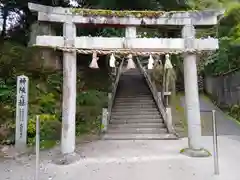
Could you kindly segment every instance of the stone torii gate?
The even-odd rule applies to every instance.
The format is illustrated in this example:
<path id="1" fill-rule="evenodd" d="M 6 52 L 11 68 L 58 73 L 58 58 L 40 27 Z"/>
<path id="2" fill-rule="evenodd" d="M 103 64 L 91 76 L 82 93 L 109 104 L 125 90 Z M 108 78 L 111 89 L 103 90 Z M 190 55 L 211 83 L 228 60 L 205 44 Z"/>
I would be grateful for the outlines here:
<path id="1" fill-rule="evenodd" d="M 201 39 L 195 39 L 195 30 L 194 26 L 211 26 L 217 24 L 217 17 L 222 12 L 212 11 L 207 11 L 199 12 L 195 11 L 187 12 L 160 12 L 162 11 L 151 12 L 152 16 L 147 16 L 147 12 L 133 11 L 124 16 L 124 11 L 115 11 L 75 9 L 68 8 L 54 7 L 47 6 L 29 3 L 29 9 L 38 13 L 38 21 L 47 22 L 57 22 L 63 24 L 63 36 L 37 36 L 36 41 L 37 46 L 56 48 L 63 50 L 63 81 L 62 124 L 62 129 L 61 150 L 64 155 L 75 152 L 75 124 L 76 102 L 76 54 L 83 52 L 92 53 L 99 50 L 107 54 L 111 52 L 138 55 L 138 53 L 153 54 L 173 54 L 183 53 L 184 57 L 184 74 L 185 86 L 186 110 L 188 125 L 189 148 L 186 149 L 186 153 L 191 156 L 206 156 L 200 141 L 201 135 L 201 124 L 200 117 L 199 98 L 197 82 L 196 51 L 203 51 L 216 50 L 218 47 L 218 40 L 213 38 Z M 126 28 L 125 33 L 125 37 L 76 37 L 76 26 L 81 24 L 119 25 Z M 140 25 L 182 27 L 182 38 L 137 38 L 137 32 L 136 27 Z"/>

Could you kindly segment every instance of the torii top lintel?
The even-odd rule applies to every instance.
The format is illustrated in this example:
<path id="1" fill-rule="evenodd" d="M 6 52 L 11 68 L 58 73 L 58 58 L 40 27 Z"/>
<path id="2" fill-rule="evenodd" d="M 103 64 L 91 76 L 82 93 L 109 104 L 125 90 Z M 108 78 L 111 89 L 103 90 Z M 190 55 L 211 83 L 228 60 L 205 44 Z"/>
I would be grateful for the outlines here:
<path id="1" fill-rule="evenodd" d="M 59 22 L 64 23 L 70 21 L 76 24 L 103 24 L 132 26 L 147 25 L 159 25 L 182 26 L 190 23 L 195 26 L 211 26 L 217 24 L 217 17 L 223 14 L 225 10 L 217 10 L 195 11 L 172 11 L 168 12 L 160 11 L 118 11 L 104 10 L 82 9 L 67 8 L 46 6 L 32 3 L 29 3 L 28 6 L 31 11 L 38 12 L 38 20 L 41 21 Z"/>

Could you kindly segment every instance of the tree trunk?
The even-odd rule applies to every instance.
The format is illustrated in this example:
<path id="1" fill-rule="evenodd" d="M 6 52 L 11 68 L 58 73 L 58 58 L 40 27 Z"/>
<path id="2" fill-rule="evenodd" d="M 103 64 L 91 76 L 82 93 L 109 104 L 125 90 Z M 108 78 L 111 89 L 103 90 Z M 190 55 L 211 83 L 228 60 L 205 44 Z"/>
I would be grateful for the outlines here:
<path id="1" fill-rule="evenodd" d="M 6 6 L 3 8 L 3 13 L 2 11 L 3 15 L 3 22 L 2 26 L 1 39 L 5 39 L 6 35 L 7 23 L 8 12 L 9 14 L 8 9 Z"/>

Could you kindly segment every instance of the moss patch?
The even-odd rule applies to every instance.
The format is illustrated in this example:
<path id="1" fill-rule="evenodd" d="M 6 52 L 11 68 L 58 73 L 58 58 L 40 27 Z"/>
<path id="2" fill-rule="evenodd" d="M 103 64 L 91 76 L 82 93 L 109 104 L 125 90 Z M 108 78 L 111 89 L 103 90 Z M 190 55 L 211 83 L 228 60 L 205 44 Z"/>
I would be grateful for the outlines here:
<path id="1" fill-rule="evenodd" d="M 180 136 L 185 137 L 187 136 L 187 121 L 184 113 L 184 109 L 181 104 L 181 98 L 183 95 L 182 93 L 178 93 L 175 97 L 175 98 L 171 100 L 172 113 L 173 119 L 173 124 L 177 132 Z"/>
<path id="2" fill-rule="evenodd" d="M 114 17 L 129 17 L 131 16 L 139 18 L 147 17 L 150 18 L 157 18 L 162 16 L 165 15 L 171 16 L 172 15 L 175 13 L 183 13 L 187 11 L 172 11 L 168 12 L 162 11 L 121 11 L 113 10 L 95 9 L 88 9 L 76 8 L 72 8 L 71 11 L 74 14 L 76 14 L 84 16 L 97 16 Z"/>
<path id="3" fill-rule="evenodd" d="M 209 157 L 213 155 L 207 150 L 202 148 L 198 150 L 196 150 L 188 148 L 183 148 L 185 149 L 181 149 L 180 152 L 182 154 L 184 154 L 191 157 Z"/>

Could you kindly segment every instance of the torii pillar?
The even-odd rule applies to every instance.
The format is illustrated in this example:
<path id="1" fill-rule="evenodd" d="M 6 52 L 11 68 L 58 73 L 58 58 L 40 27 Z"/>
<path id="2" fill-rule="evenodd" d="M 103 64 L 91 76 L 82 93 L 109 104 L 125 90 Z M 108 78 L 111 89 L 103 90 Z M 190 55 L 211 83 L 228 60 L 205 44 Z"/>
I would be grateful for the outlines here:
<path id="1" fill-rule="evenodd" d="M 204 149 L 201 145 L 201 120 L 200 115 L 199 94 L 198 87 L 197 70 L 196 55 L 194 52 L 190 52 L 195 49 L 195 29 L 193 25 L 189 24 L 184 26 L 182 31 L 182 35 L 185 41 L 184 43 L 185 45 L 185 50 L 188 50 L 188 52 L 184 54 L 184 73 L 185 95 L 185 112 L 187 117 L 188 127 L 188 141 L 189 147 L 185 149 L 182 150 L 182 153 L 192 157 L 206 157 L 210 155 L 208 151 Z"/>
<path id="2" fill-rule="evenodd" d="M 76 52 L 63 52 L 63 91 L 62 112 L 62 126 L 61 147 L 61 153 L 64 154 L 70 154 L 74 153 L 75 149 L 75 132 L 76 104 Z M 63 24 L 63 29 L 64 41 L 65 47 L 74 47 L 74 42 L 76 35 L 76 27 L 74 23 L 73 24 L 72 19 L 73 18 L 69 17 L 68 21 Z"/>

